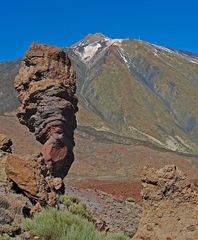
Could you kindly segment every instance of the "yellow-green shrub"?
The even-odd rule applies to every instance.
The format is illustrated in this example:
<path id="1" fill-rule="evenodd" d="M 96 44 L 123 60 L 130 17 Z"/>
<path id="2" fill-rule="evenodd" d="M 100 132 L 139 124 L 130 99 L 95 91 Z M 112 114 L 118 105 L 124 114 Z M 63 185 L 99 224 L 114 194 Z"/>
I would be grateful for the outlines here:
<path id="1" fill-rule="evenodd" d="M 73 195 L 62 195 L 59 197 L 59 201 L 65 205 L 67 207 L 68 211 L 72 213 L 83 217 L 89 219 L 87 220 L 92 221 L 93 219 L 93 217 L 91 211 L 88 209 L 87 208 L 86 204 L 82 203 L 80 200 L 80 199 Z"/>
<path id="2" fill-rule="evenodd" d="M 88 220 L 81 217 L 73 214 L 69 212 L 65 213 L 60 211 L 56 209 L 45 209 L 39 214 L 35 215 L 33 219 L 27 219 L 24 224 L 24 228 L 26 231 L 30 231 L 35 235 L 41 237 L 45 240 L 125 240 L 129 239 L 125 236 L 120 234 L 112 234 L 106 235 L 96 230 L 95 226 L 90 222 Z"/>

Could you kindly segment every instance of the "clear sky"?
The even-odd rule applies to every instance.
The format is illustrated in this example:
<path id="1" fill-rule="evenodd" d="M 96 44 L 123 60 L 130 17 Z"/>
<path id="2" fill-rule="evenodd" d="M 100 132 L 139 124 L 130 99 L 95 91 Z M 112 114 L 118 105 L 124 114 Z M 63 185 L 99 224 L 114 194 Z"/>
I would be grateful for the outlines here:
<path id="1" fill-rule="evenodd" d="M 62 47 L 69 46 L 83 38 L 90 33 L 100 32 L 112 38 L 133 38 L 142 40 L 160 45 L 192 52 L 198 53 L 198 0 L 94 0 L 5 0 L 1 0 L 0 5 L 0 18 L 1 22 L 0 33 L 0 61 L 4 61 L 18 58 L 22 56 L 30 44 L 34 41 L 45 43 Z"/>

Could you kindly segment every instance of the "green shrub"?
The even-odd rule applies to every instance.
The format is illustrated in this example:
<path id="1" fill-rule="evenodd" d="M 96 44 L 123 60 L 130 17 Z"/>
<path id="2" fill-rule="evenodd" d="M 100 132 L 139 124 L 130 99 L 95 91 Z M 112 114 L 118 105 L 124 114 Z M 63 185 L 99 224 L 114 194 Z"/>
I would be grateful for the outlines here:
<path id="1" fill-rule="evenodd" d="M 82 216 L 83 215 L 85 210 L 86 210 L 86 206 L 84 204 L 80 203 L 76 204 L 77 203 L 72 203 L 68 208 L 68 210 L 72 213 L 77 215 L 81 215 Z"/>
<path id="2" fill-rule="evenodd" d="M 24 228 L 26 231 L 30 231 L 35 235 L 41 237 L 46 240 L 127 240 L 128 238 L 122 235 L 118 234 L 105 235 L 101 233 L 96 230 L 94 225 L 86 219 L 83 219 L 82 217 L 73 214 L 69 212 L 65 213 L 60 211 L 56 209 L 44 209 L 41 213 L 35 215 L 33 219 L 26 219 L 24 224 Z"/>
<path id="3" fill-rule="evenodd" d="M 0 240 L 10 240 L 12 239 L 8 236 L 10 235 L 4 234 L 1 236 L 0 235 Z"/>
<path id="4" fill-rule="evenodd" d="M 81 200 L 77 197 L 73 195 L 62 195 L 59 197 L 59 201 L 68 207 L 73 203 L 77 203 L 77 205 L 80 201 Z"/>
<path id="5" fill-rule="evenodd" d="M 67 207 L 68 211 L 76 215 L 78 215 L 88 219 L 90 222 L 91 220 L 92 222 L 93 218 L 91 211 L 87 209 L 87 208 L 86 204 L 82 203 L 76 196 L 70 195 L 61 195 L 59 199 L 59 201 L 65 205 Z"/>
<path id="6" fill-rule="evenodd" d="M 134 198 L 132 197 L 128 197 L 126 200 L 126 201 L 131 203 L 135 202 Z"/>
<path id="7" fill-rule="evenodd" d="M 129 238 L 125 235 L 121 233 L 114 233 L 110 234 L 110 233 L 106 236 L 105 240 L 129 240 Z"/>
<path id="8" fill-rule="evenodd" d="M 197 189 L 198 187 L 198 182 L 194 182 L 194 185 Z"/>

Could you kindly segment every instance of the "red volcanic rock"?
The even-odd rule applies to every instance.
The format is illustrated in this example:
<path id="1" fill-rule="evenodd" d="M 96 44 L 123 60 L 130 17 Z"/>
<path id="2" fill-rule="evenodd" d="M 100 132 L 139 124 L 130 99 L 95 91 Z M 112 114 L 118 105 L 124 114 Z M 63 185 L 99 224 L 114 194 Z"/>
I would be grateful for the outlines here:
<path id="1" fill-rule="evenodd" d="M 159 170 L 146 168 L 145 173 L 142 179 L 143 185 L 143 190 L 142 194 L 143 198 L 143 205 L 144 209 L 142 218 L 139 225 L 138 230 L 133 240 L 141 240 L 145 239 L 152 240 L 175 240 L 198 239 L 198 193 L 192 190 L 190 183 L 180 170 L 175 167 L 177 166 L 169 165 Z"/>
<path id="2" fill-rule="evenodd" d="M 67 146 L 61 143 L 65 142 L 64 141 L 62 134 L 60 134 L 54 133 L 53 135 L 49 137 L 49 138 L 44 145 L 41 152 L 42 152 L 43 156 L 45 160 L 46 161 L 50 161 L 52 158 L 54 162 L 61 160 L 65 158 L 67 154 Z"/>
<path id="3" fill-rule="evenodd" d="M 74 143 L 74 130 L 76 127 L 76 121 L 75 114 L 77 110 L 77 100 L 75 96 L 76 87 L 75 80 L 76 78 L 74 68 L 69 58 L 63 49 L 36 43 L 33 43 L 28 50 L 22 60 L 20 69 L 15 81 L 15 87 L 19 94 L 18 97 L 21 103 L 17 113 L 17 116 L 21 124 L 26 125 L 40 143 L 43 144 L 40 157 L 36 161 L 36 169 L 47 178 L 64 178 L 66 175 L 74 159 L 73 151 Z M 21 188 L 27 192 L 19 180 L 23 179 L 23 171 L 17 171 L 17 178 L 13 178 L 11 171 L 8 171 L 8 178 L 15 182 Z M 40 195 L 43 182 L 36 181 L 37 189 L 38 191 L 36 195 Z M 16 166 L 12 160 L 8 164 L 10 169 L 12 168 L 11 164 L 17 168 L 20 168 L 20 164 Z M 54 198 L 50 192 L 50 206 L 52 203 Z M 45 170 L 45 174 L 43 174 L 43 167 Z M 44 186 L 45 190 L 47 191 L 47 186 Z M 35 172 L 33 167 L 33 172 Z M 60 188 L 60 183 L 58 185 Z"/>

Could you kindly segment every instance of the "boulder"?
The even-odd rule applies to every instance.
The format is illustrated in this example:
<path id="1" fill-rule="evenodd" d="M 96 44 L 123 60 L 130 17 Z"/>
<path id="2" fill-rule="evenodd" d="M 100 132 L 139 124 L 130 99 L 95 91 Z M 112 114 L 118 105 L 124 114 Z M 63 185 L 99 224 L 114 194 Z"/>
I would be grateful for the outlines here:
<path id="1" fill-rule="evenodd" d="M 20 156 L 12 154 L 5 155 L 6 160 L 5 171 L 7 176 L 9 180 L 10 186 L 16 192 L 23 193 L 35 202 L 38 202 L 43 205 L 48 204 L 55 206 L 56 202 L 56 193 L 62 191 L 63 183 L 62 178 L 55 178 L 51 175 L 50 175 L 48 166 L 45 163 L 43 158 L 39 156 L 34 156 L 30 155 Z M 53 195 L 53 201 L 51 200 Z"/>
<path id="2" fill-rule="evenodd" d="M 147 168 L 145 168 L 145 172 L 142 179 L 143 189 L 142 194 L 144 211 L 136 234 L 132 240 L 180 240 L 192 239 L 190 240 L 198 239 L 198 193 L 191 188 L 191 184 L 186 177 L 176 166 L 169 165 L 159 170 Z"/>
<path id="3" fill-rule="evenodd" d="M 16 155 L 10 154 L 6 156 L 6 166 L 5 170 L 7 175 L 12 182 L 17 184 L 18 187 L 22 190 L 28 195 L 36 196 L 38 191 L 38 188 L 36 180 L 36 170 L 35 172 L 36 166 L 36 161 L 29 156 L 25 156 L 21 157 Z"/>

